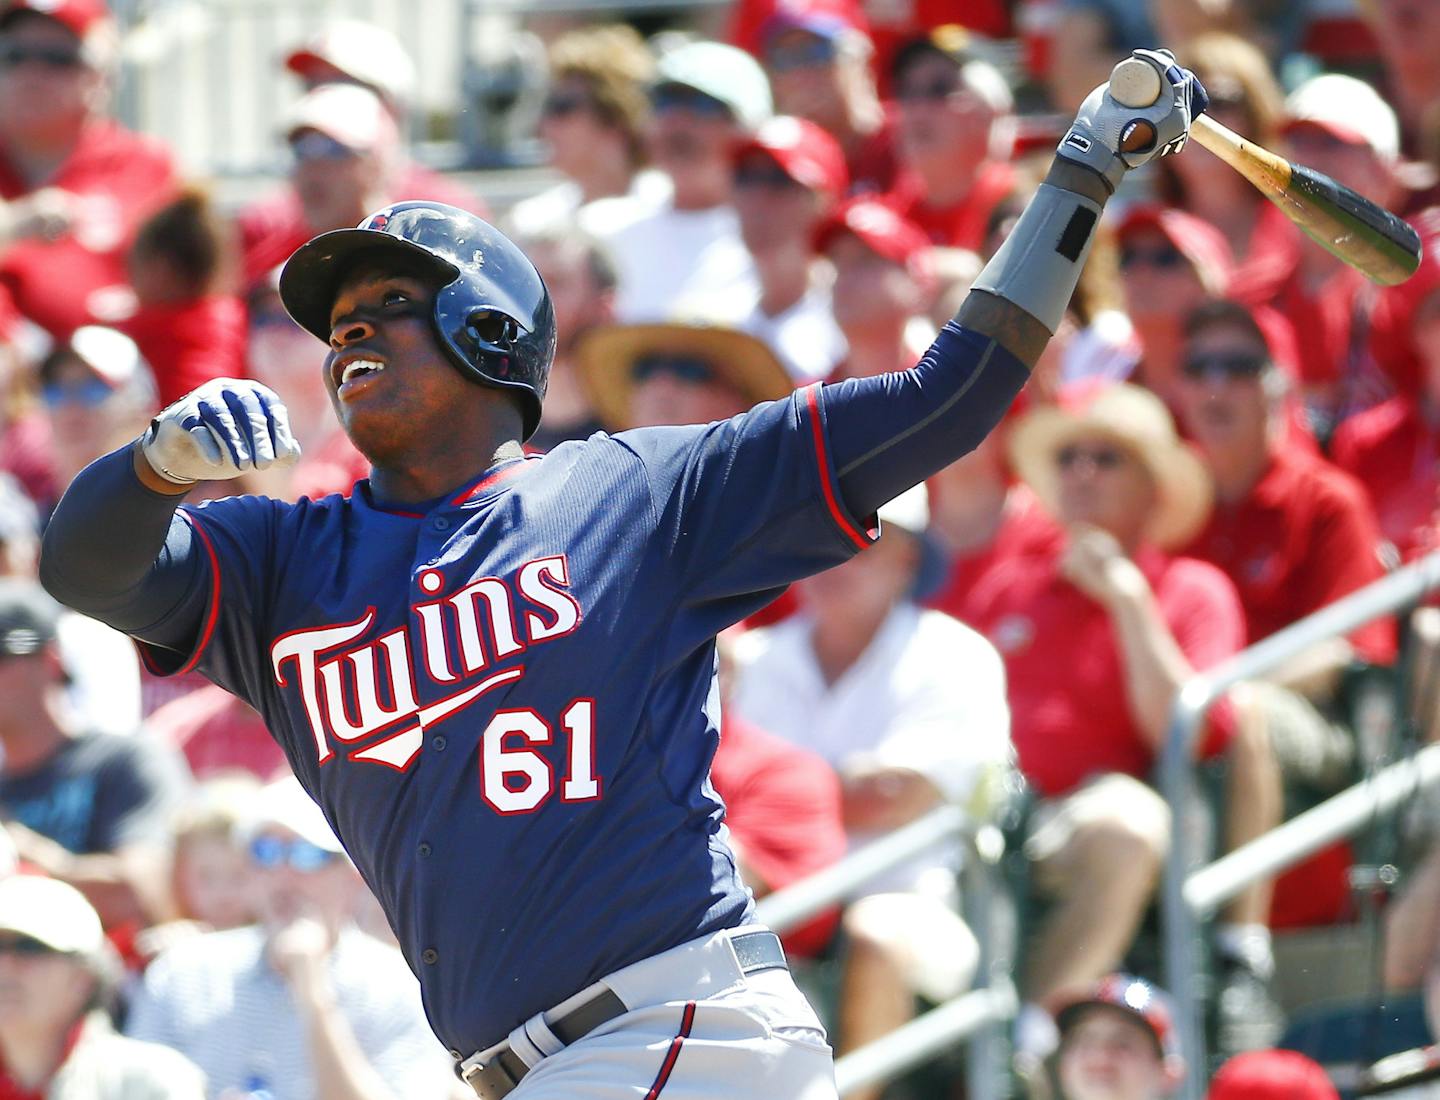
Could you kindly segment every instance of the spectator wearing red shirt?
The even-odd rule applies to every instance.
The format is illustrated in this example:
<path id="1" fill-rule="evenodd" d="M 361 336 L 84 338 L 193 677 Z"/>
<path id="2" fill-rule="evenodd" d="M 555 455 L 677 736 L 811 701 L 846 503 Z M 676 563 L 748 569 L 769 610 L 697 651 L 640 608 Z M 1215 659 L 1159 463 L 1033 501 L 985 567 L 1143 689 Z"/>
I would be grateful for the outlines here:
<path id="1" fill-rule="evenodd" d="M 1318 455 L 1283 445 L 1279 436 L 1286 379 L 1270 362 L 1263 335 L 1246 308 L 1221 300 L 1200 308 L 1187 323 L 1187 358 L 1180 391 L 1184 420 L 1215 482 L 1217 503 L 1207 524 L 1185 551 L 1220 567 L 1236 585 L 1246 617 L 1246 644 L 1253 644 L 1380 577 L 1379 532 L 1361 486 Z M 1351 756 L 1350 737 L 1328 716 L 1342 672 L 1355 659 L 1387 665 L 1396 657 L 1393 623 L 1382 619 L 1345 637 L 1321 642 L 1264 679 L 1244 684 L 1244 696 L 1265 729 L 1287 778 L 1324 790 L 1343 780 Z M 1286 882 L 1278 889 L 1272 923 L 1333 920 L 1345 903 L 1345 887 L 1338 878 L 1293 889 Z"/>
<path id="2" fill-rule="evenodd" d="M 1014 186 L 1014 172 L 1009 162 L 1014 142 L 1013 97 L 1001 74 L 991 64 L 967 53 L 968 38 L 947 27 L 906 44 L 897 54 L 891 71 L 898 108 L 897 135 L 903 171 L 885 200 L 921 228 L 935 245 L 978 251 L 983 247 L 992 215 Z"/>
<path id="3" fill-rule="evenodd" d="M 125 251 L 140 221 L 175 192 L 177 181 L 170 154 L 157 141 L 131 133 L 103 116 L 111 67 L 115 61 L 114 29 L 101 0 L 10 0 L 0 5 L 0 224 L 10 222 L 8 235 L 0 232 L 0 281 L 21 313 L 61 340 L 86 323 L 109 322 L 127 311 L 132 300 L 126 284 Z"/>
<path id="4" fill-rule="evenodd" d="M 912 367 L 935 333 L 925 315 L 935 292 L 935 276 L 930 243 L 921 230 L 887 205 L 873 198 L 856 198 L 838 207 L 816 232 L 816 250 L 830 260 L 836 272 L 832 292 L 834 315 L 847 343 L 847 358 L 832 372 L 831 381 L 879 374 Z"/>
<path id="5" fill-rule="evenodd" d="M 1025 992 L 1029 1003 L 1017 1037 L 1043 1056 L 1041 1018 L 1119 964 L 1148 904 L 1169 843 L 1169 809 L 1147 782 L 1163 743 L 1175 695 L 1188 678 L 1237 651 L 1243 643 L 1243 619 L 1234 588 L 1217 569 L 1172 553 L 1205 523 L 1212 494 L 1204 466 L 1182 442 L 1163 404 L 1149 392 L 1122 382 L 1067 389 L 1059 406 L 1041 406 L 1021 417 L 1009 439 L 1014 469 L 1066 528 L 1066 543 L 1056 551 L 996 563 L 969 600 L 974 621 L 1005 659 L 1019 768 L 1041 797 L 1025 852 L 1035 861 L 1034 882 L 1057 905 L 1035 938 Z M 1280 788 L 1266 743 L 1223 702 L 1212 711 L 1196 752 L 1207 757 L 1224 754 L 1229 765 L 1226 837 L 1231 846 L 1256 837 L 1280 821 Z M 1256 887 L 1234 904 L 1227 920 L 1252 926 L 1267 904 L 1264 887 Z"/>
<path id="6" fill-rule="evenodd" d="M 872 65 L 872 46 L 863 16 L 851 0 L 802 0 L 772 5 L 756 36 L 756 52 L 770 80 L 777 113 L 806 119 L 825 129 L 839 142 L 845 158 L 850 184 L 856 193 L 887 192 L 895 183 L 898 164 L 894 123 L 878 95 Z"/>

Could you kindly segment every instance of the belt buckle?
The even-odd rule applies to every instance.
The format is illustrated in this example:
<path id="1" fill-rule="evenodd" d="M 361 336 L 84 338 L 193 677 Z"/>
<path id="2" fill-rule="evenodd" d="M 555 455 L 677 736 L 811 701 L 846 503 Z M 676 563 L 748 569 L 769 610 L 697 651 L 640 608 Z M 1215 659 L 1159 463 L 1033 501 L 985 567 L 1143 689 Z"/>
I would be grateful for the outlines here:
<path id="1" fill-rule="evenodd" d="M 500 1058 L 508 1048 L 502 1047 L 490 1060 L 482 1062 L 473 1056 L 460 1065 L 460 1077 L 467 1084 L 480 1100 L 501 1100 L 512 1092 L 519 1083 Z"/>

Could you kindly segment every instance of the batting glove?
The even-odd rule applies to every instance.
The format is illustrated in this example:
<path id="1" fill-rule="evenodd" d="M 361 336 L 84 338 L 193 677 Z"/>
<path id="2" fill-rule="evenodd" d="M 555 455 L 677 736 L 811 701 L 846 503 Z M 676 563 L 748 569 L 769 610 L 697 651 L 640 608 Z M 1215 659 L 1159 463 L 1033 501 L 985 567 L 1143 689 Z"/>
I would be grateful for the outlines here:
<path id="1" fill-rule="evenodd" d="M 252 380 L 221 378 L 205 383 L 156 415 L 140 444 L 145 458 L 160 477 L 182 486 L 200 481 L 233 479 L 248 470 L 264 470 L 273 466 L 293 466 L 302 452 L 289 427 L 287 411 L 277 394 L 266 386 Z"/>
<path id="2" fill-rule="evenodd" d="M 1109 95 L 1109 82 L 1095 89 L 1082 104 L 1071 127 L 1056 150 L 1058 155 L 1085 165 L 1101 175 L 1113 191 L 1126 171 L 1158 157 L 1180 152 L 1188 137 L 1191 123 L 1208 105 L 1208 94 L 1193 73 L 1178 66 L 1169 50 L 1134 50 L 1131 56 L 1155 67 L 1160 77 L 1161 96 L 1149 107 L 1124 106 Z"/>

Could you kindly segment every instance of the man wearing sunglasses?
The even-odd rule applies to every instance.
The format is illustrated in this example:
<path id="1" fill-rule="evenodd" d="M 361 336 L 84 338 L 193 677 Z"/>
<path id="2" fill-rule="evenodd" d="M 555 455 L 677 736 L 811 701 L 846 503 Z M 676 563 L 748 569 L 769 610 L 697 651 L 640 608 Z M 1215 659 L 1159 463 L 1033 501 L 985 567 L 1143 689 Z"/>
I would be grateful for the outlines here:
<path id="1" fill-rule="evenodd" d="M 0 1096 L 14 1100 L 203 1100 L 206 1082 L 193 1064 L 170 1049 L 116 1035 L 107 1016 L 120 974 L 120 961 L 105 940 L 98 915 L 79 892 L 61 882 L 33 875 L 13 875 L 0 882 Z"/>
<path id="2" fill-rule="evenodd" d="M 154 139 L 130 133 L 105 117 L 111 71 L 116 61 L 115 31 L 102 0 L 0 0 L 0 282 L 8 289 L 20 312 L 58 338 L 103 316 L 127 287 L 124 251 L 138 224 L 176 192 L 177 180 L 171 157 Z"/>
<path id="3" fill-rule="evenodd" d="M 261 789 L 243 833 L 250 864 L 250 892 L 260 919 L 256 925 L 194 937 L 164 952 L 149 966 L 127 1022 L 127 1034 L 180 1051 L 202 1069 L 212 1095 L 266 1091 L 275 1100 L 418 1100 L 446 1095 L 450 1062 L 427 1028 L 416 983 L 397 951 L 355 928 L 353 915 L 362 884 L 324 816 L 292 777 Z"/>

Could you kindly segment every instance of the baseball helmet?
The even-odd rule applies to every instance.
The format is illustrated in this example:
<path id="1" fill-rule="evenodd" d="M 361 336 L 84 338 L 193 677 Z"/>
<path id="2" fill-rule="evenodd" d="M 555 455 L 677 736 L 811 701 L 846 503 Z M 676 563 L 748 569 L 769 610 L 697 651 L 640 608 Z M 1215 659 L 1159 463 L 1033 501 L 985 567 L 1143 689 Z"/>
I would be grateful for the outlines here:
<path id="1" fill-rule="evenodd" d="M 391 205 L 367 217 L 357 228 L 322 233 L 298 249 L 283 266 L 278 288 L 285 308 L 298 324 L 328 344 L 331 333 L 331 310 L 342 280 L 358 261 L 392 258 L 406 267 L 431 272 L 439 283 L 431 317 L 440 344 L 461 374 L 479 383 L 519 394 L 524 410 L 524 439 L 528 439 L 537 428 L 556 344 L 555 316 L 547 288 L 533 264 L 517 246 L 487 222 L 461 209 L 435 202 L 409 201 Z"/>

